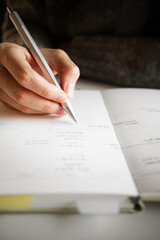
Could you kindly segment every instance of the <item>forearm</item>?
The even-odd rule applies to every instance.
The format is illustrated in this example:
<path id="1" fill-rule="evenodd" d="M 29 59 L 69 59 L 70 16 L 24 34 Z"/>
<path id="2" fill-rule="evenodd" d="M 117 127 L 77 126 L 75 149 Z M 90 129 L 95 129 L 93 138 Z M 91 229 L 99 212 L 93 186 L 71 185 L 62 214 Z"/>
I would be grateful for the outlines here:
<path id="1" fill-rule="evenodd" d="M 160 48 L 160 40 L 149 37 L 123 37 L 94 36 L 90 37 L 78 37 L 73 40 L 70 45 L 67 51 L 70 56 L 73 60 L 80 68 L 82 77 L 90 79 L 123 86 L 136 87 L 143 87 L 160 88 L 160 54 L 159 56 Z"/>

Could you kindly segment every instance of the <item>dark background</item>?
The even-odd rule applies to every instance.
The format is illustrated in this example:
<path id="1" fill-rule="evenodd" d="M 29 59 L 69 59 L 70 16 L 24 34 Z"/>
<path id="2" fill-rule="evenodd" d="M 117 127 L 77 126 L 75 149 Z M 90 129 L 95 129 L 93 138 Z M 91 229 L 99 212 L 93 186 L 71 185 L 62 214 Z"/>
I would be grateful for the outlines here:
<path id="1" fill-rule="evenodd" d="M 6 1 L 2 0 L 0 0 L 0 43 L 1 41 L 1 29 L 4 17 L 5 8 L 6 4 Z"/>

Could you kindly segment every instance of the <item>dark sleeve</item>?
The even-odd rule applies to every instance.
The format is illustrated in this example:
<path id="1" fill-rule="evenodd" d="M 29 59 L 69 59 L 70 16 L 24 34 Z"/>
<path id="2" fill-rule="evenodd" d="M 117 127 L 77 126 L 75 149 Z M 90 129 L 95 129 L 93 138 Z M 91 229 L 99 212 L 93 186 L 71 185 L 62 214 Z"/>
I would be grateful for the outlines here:
<path id="1" fill-rule="evenodd" d="M 124 86 L 131 87 L 160 88 L 160 15 L 159 11 L 160 7 L 160 0 L 152 0 L 149 10 L 148 18 L 144 27 L 144 28 L 139 36 L 132 37 L 122 36 L 121 37 L 115 36 L 83 36 L 75 38 L 71 43 L 67 51 L 75 63 L 80 67 L 81 71 L 81 76 L 88 79 Z"/>
<path id="2" fill-rule="evenodd" d="M 47 20 L 46 22 L 47 17 L 45 15 L 45 6 L 44 1 L 36 0 L 32 1 L 26 0 L 14 0 L 13 2 L 12 0 L 12 5 L 15 11 L 17 11 L 21 18 L 39 47 L 50 47 L 50 45 L 54 46 L 49 33 L 49 32 L 47 28 Z M 4 23 L 2 29 L 2 41 L 5 42 L 9 42 L 16 43 L 22 45 L 23 45 L 23 42 L 20 37 L 8 16 L 8 15 L 7 11 L 5 14 L 5 18 Z"/>
<path id="3" fill-rule="evenodd" d="M 80 67 L 81 73 L 81 77 L 92 80 L 101 81 L 112 84 L 131 87 L 141 87 L 160 88 L 160 39 L 153 37 L 124 37 L 92 36 L 82 36 L 74 39 L 71 43 L 67 51 L 69 55 L 76 64 Z"/>

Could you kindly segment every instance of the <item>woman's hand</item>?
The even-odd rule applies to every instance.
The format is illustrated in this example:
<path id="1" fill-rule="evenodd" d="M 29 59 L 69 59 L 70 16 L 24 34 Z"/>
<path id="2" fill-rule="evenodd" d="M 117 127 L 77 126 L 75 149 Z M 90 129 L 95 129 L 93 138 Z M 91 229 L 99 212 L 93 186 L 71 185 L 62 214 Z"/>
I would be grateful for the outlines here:
<path id="1" fill-rule="evenodd" d="M 44 77 L 40 69 L 30 53 L 27 49 L 18 45 L 10 43 L 1 43 L 0 46 L 0 100 L 14 108 L 22 112 L 30 114 L 43 114 L 50 113 L 60 115 L 66 114 L 60 104 L 66 100 L 66 94 L 69 98 L 73 98 L 74 88 L 77 80 L 79 76 L 79 70 L 77 66 L 72 62 L 68 56 L 63 50 L 55 49 L 41 49 L 42 53 L 46 59 L 52 70 L 54 74 L 58 74 L 59 76 L 61 86 L 63 90 L 62 90 L 55 86 L 53 82 L 51 82 Z"/>

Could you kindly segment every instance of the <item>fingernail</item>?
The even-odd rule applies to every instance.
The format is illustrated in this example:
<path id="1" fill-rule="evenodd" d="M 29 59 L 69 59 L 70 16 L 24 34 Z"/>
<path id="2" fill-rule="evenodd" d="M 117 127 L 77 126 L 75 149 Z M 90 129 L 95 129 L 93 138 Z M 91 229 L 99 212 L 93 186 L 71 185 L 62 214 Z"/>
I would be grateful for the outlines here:
<path id="1" fill-rule="evenodd" d="M 66 113 L 63 108 L 60 108 L 58 112 L 57 111 L 57 115 L 63 116 L 67 114 Z"/>
<path id="2" fill-rule="evenodd" d="M 61 93 L 57 96 L 56 101 L 59 102 L 64 102 L 65 101 L 67 97 L 66 94 L 62 93 Z"/>
<path id="3" fill-rule="evenodd" d="M 66 88 L 67 96 L 70 98 L 72 98 L 74 94 L 74 84 L 70 83 L 66 86 L 68 87 Z"/>

